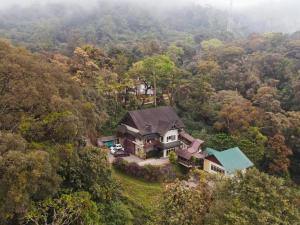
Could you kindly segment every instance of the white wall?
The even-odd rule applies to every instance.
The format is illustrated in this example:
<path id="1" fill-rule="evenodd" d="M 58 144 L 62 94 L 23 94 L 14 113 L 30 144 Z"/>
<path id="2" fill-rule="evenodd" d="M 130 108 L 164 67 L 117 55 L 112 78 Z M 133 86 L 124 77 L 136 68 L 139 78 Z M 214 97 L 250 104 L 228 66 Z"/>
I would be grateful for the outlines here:
<path id="1" fill-rule="evenodd" d="M 178 141 L 178 130 L 172 130 L 168 131 L 164 136 L 163 139 L 163 143 L 168 143 Z M 168 136 L 172 136 L 175 135 L 176 137 L 176 139 L 172 141 L 167 142 L 167 138 Z"/>

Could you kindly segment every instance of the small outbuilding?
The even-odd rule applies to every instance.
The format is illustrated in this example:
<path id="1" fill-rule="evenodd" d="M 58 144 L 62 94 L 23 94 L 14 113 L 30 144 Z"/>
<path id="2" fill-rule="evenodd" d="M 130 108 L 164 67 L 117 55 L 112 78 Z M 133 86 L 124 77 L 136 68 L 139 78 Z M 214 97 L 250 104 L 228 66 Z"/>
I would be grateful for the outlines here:
<path id="1" fill-rule="evenodd" d="M 205 151 L 206 155 L 207 155 L 204 161 L 204 170 L 210 173 L 218 173 L 223 174 L 226 176 L 232 176 L 235 172 L 240 171 L 245 171 L 249 168 L 254 166 L 254 165 L 246 155 L 237 147 L 223 151 L 219 151 L 209 148 L 208 147 Z"/>

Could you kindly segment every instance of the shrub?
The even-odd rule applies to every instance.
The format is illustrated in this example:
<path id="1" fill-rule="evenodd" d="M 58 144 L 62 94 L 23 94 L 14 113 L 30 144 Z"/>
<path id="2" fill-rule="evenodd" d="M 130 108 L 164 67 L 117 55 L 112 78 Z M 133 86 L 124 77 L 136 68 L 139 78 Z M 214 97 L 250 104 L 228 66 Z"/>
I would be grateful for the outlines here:
<path id="1" fill-rule="evenodd" d="M 169 160 L 172 164 L 176 164 L 177 160 L 177 156 L 175 152 L 171 152 L 169 155 Z"/>

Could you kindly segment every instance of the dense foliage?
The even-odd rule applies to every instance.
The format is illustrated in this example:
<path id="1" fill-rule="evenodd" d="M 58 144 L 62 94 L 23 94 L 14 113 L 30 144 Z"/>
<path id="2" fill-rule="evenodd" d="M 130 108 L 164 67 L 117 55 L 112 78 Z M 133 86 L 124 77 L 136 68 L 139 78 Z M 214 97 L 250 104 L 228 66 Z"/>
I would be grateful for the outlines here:
<path id="1" fill-rule="evenodd" d="M 211 8 L 185 4 L 182 6 L 165 7 L 162 3 L 141 1 L 141 3 L 129 0 L 119 1 L 113 0 L 109 1 L 103 0 L 98 0 L 96 4 L 90 2 L 86 3 L 87 8 L 80 5 L 60 2 L 45 5 L 41 4 L 37 4 L 27 7 L 14 7 L 9 10 L 0 11 L 0 31 L 5 37 L 27 46 L 35 50 L 57 50 L 71 53 L 72 49 L 77 46 L 86 43 L 109 46 L 126 44 L 137 51 L 147 51 L 148 45 L 145 41 L 150 37 L 162 40 L 174 41 L 179 39 L 192 41 L 193 37 L 189 34 L 196 34 L 198 39 L 213 35 L 224 38 L 231 38 L 232 35 L 226 32 L 226 14 L 222 11 Z M 140 43 L 144 47 L 140 48 L 135 43 Z"/>
<path id="2" fill-rule="evenodd" d="M 283 179 L 277 178 L 260 173 L 256 170 L 252 170 L 244 174 L 237 175 L 236 179 L 231 179 L 226 181 L 216 188 L 215 193 L 214 200 L 210 207 L 210 211 L 207 216 L 207 220 L 206 224 L 218 224 L 222 223 L 227 224 L 259 224 L 299 224 L 300 219 L 299 202 L 299 191 L 290 187 Z"/>
<path id="3" fill-rule="evenodd" d="M 297 190 L 300 176 L 300 39 L 298 33 L 290 35 L 278 33 L 253 34 L 243 39 L 225 32 L 224 15 L 217 10 L 199 7 L 188 7 L 158 12 L 155 16 L 147 11 L 144 6 L 120 4 L 117 11 L 114 1 L 80 13 L 83 17 L 78 17 L 77 8 L 69 8 L 53 5 L 44 8 L 38 5 L 34 11 L 30 8 L 25 10 L 16 8 L 14 12 L 1 12 L 0 30 L 2 35 L 30 48 L 34 53 L 21 47 L 15 47 L 8 41 L 0 40 L 0 224 L 16 225 L 47 224 L 67 225 L 92 224 L 126 225 L 131 224 L 247 224 L 299 224 L 299 194 Z M 206 180 L 201 178 L 197 187 L 190 187 L 187 183 L 177 182 L 167 185 L 159 206 L 147 210 L 124 194 L 121 186 L 113 177 L 106 150 L 92 147 L 98 135 L 113 135 L 120 119 L 128 110 L 150 107 L 170 104 L 176 109 L 191 134 L 206 141 L 205 146 L 221 150 L 238 146 L 255 164 L 258 170 L 252 170 L 231 180 Z M 172 168 L 141 167 L 117 160 L 116 165 L 118 169 L 146 180 L 156 181 L 176 177 Z M 145 86 L 144 94 L 139 91 L 140 84 Z M 176 156 L 170 155 L 171 161 L 176 165 Z"/>
<path id="4" fill-rule="evenodd" d="M 166 197 L 161 200 L 158 218 L 158 224 L 191 225 L 199 225 L 203 224 L 216 225 L 221 224 L 232 225 L 239 224 L 244 225 L 255 224 L 259 225 L 268 224 L 285 224 L 290 225 L 295 224 L 300 224 L 299 197 L 299 191 L 293 187 L 290 187 L 282 178 L 276 178 L 260 172 L 256 169 L 252 169 L 244 174 L 241 173 L 236 175 L 235 179 L 217 179 L 214 177 L 202 177 L 197 187 L 191 187 L 184 182 L 178 182 L 167 186 L 164 195 Z M 210 185 L 213 181 L 214 187 Z"/>

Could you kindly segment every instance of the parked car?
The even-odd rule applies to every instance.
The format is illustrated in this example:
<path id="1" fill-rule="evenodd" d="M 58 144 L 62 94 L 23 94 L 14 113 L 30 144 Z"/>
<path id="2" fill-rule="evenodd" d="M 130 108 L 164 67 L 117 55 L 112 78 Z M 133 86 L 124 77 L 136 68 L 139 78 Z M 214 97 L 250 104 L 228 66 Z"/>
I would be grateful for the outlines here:
<path id="1" fill-rule="evenodd" d="M 119 151 L 123 151 L 124 153 L 124 149 L 122 145 L 120 144 L 117 144 L 113 145 L 111 148 L 110 146 L 110 150 L 111 154 L 114 154 Z"/>
<path id="2" fill-rule="evenodd" d="M 117 158 L 120 157 L 125 157 L 130 156 L 130 154 L 124 151 L 120 150 L 118 151 L 117 151 L 112 155 Z"/>

